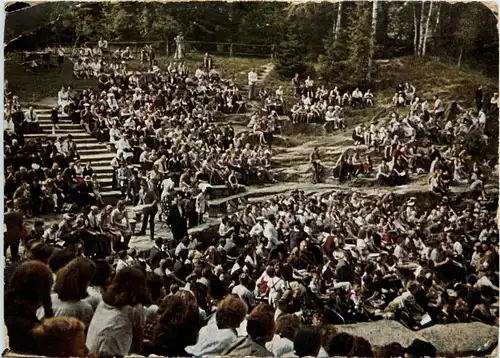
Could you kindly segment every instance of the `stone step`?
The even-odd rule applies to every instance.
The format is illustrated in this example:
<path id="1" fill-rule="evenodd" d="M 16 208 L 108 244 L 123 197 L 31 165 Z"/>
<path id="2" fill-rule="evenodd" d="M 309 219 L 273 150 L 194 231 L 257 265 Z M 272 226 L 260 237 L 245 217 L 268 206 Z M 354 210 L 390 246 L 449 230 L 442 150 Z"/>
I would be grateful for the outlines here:
<path id="1" fill-rule="evenodd" d="M 101 166 L 106 165 L 110 165 L 110 161 L 115 157 L 115 154 L 110 152 L 103 154 L 91 154 L 83 153 L 79 151 L 80 156 L 82 161 L 90 161 L 92 164 L 92 166 L 97 165 Z"/>
<path id="2" fill-rule="evenodd" d="M 39 113 L 37 110 L 37 116 L 39 120 L 42 119 L 47 119 L 51 120 L 52 116 L 51 112 L 45 112 Z M 69 116 L 68 115 L 63 113 L 59 113 L 59 120 L 61 120 L 69 118 Z"/>
<path id="3" fill-rule="evenodd" d="M 71 122 L 67 123 L 63 122 L 58 124 L 61 129 L 64 130 L 70 129 L 74 131 L 80 131 L 83 129 L 82 128 L 79 124 L 75 124 Z M 39 124 L 41 128 L 46 129 L 52 130 L 52 122 L 40 122 Z"/>
<path id="4" fill-rule="evenodd" d="M 52 132 L 43 133 L 39 134 L 27 134 L 23 136 L 27 139 L 34 139 L 39 138 L 47 140 L 55 140 L 59 137 L 65 138 L 70 133 L 64 132 L 58 133 L 57 130 L 54 135 Z M 96 144 L 99 146 L 105 146 L 105 144 L 99 143 L 98 144 L 97 140 L 86 133 L 78 133 L 74 132 L 76 133 L 72 133 L 73 137 L 73 141 L 77 143 L 77 144 L 81 143 Z"/>
<path id="5" fill-rule="evenodd" d="M 110 154 L 114 155 L 114 153 L 109 151 L 107 148 L 84 148 L 81 146 L 77 146 L 79 154 L 82 156 L 91 156 L 98 155 L 103 156 L 98 158 L 106 158 L 107 160 L 108 156 L 106 155 Z M 90 158 L 91 160 L 94 158 Z"/>
<path id="6" fill-rule="evenodd" d="M 108 166 L 95 166 L 94 167 L 93 162 L 91 162 L 91 165 L 93 169 L 96 174 L 101 173 L 106 174 L 113 173 L 113 169 L 108 163 Z"/>

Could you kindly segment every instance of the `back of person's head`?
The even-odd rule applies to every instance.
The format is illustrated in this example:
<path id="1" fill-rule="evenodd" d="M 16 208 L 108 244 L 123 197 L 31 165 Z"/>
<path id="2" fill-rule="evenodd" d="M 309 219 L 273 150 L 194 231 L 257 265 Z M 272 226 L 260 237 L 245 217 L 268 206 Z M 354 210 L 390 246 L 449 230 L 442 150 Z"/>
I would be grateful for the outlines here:
<path id="1" fill-rule="evenodd" d="M 51 256 L 54 252 L 55 248 L 51 246 L 41 242 L 37 242 L 31 246 L 29 254 L 30 259 L 42 262 L 42 263 L 46 264 L 48 263 Z"/>
<path id="2" fill-rule="evenodd" d="M 295 354 L 300 357 L 309 356 L 317 356 L 321 347 L 321 335 L 319 331 L 317 326 L 302 326 L 297 332 L 293 341 Z"/>
<path id="3" fill-rule="evenodd" d="M 276 322 L 276 333 L 282 337 L 293 341 L 296 335 L 300 328 L 300 319 L 296 315 L 290 314 L 284 314 L 279 316 Z"/>
<path id="4" fill-rule="evenodd" d="M 144 272 L 134 267 L 125 267 L 114 276 L 112 282 L 103 295 L 103 301 L 108 304 L 115 307 L 134 306 L 137 304 L 141 304 L 148 307 L 151 303 L 151 298 L 147 286 Z"/>
<path id="5" fill-rule="evenodd" d="M 113 272 L 113 268 L 111 266 L 106 260 L 102 259 L 97 260 L 93 261 L 95 265 L 95 273 L 92 279 L 91 284 L 93 286 L 106 287 L 110 282 L 111 277 Z"/>
<path id="6" fill-rule="evenodd" d="M 260 303 L 250 312 L 253 313 L 261 313 L 261 312 L 265 313 L 269 313 L 273 315 L 274 315 L 275 311 L 275 310 L 270 304 L 266 303 Z"/>
<path id="7" fill-rule="evenodd" d="M 32 332 L 36 345 L 38 355 L 50 357 L 85 357 L 87 353 L 85 338 L 85 325 L 78 319 L 71 317 L 56 317 L 43 320 L 41 324 L 34 328 Z"/>
<path id="8" fill-rule="evenodd" d="M 170 284 L 169 290 L 170 294 L 176 294 L 179 290 L 179 286 L 176 284 L 172 284 L 171 286 Z"/>
<path id="9" fill-rule="evenodd" d="M 263 344 L 272 340 L 275 332 L 275 324 L 273 314 L 269 312 L 261 311 L 259 312 L 253 312 L 248 316 L 247 321 L 247 332 L 251 339 L 255 342 Z"/>
<path id="10" fill-rule="evenodd" d="M 326 350 L 329 356 L 347 356 L 351 351 L 353 347 L 354 337 L 346 332 L 341 332 L 334 336 L 333 336 Z"/>
<path id="11" fill-rule="evenodd" d="M 60 300 L 65 301 L 82 299 L 88 296 L 87 289 L 95 273 L 95 264 L 91 261 L 83 257 L 77 257 L 71 261 L 65 266 L 57 272 L 54 288 L 54 292 L 58 294 Z"/>
<path id="12" fill-rule="evenodd" d="M 192 300 L 188 300 L 184 297 L 180 295 L 171 295 L 166 297 L 162 300 L 161 307 L 161 312 L 160 317 L 155 326 L 154 340 L 154 344 L 158 346 L 170 346 L 174 345 L 183 348 L 187 346 L 196 344 L 198 337 L 198 333 L 200 326 L 200 319 L 198 307 Z"/>
<path id="13" fill-rule="evenodd" d="M 353 346 L 349 354 L 347 355 L 350 357 L 372 357 L 374 356 L 372 350 L 371 344 L 365 339 L 364 338 L 355 336 L 353 342 Z"/>
<path id="14" fill-rule="evenodd" d="M 183 289 L 179 289 L 175 294 L 176 296 L 180 296 L 181 297 L 185 300 L 191 304 L 196 305 L 198 305 L 196 295 L 191 291 L 190 291 Z"/>
<path id="15" fill-rule="evenodd" d="M 384 346 L 378 347 L 372 347 L 373 353 L 374 353 L 374 357 L 380 358 L 393 357 L 403 357 L 404 355 L 404 351 L 405 351 L 401 344 L 397 342 L 393 342 L 393 343 Z"/>
<path id="16" fill-rule="evenodd" d="M 157 301 L 161 296 L 162 292 L 163 284 L 161 277 L 155 274 L 150 272 L 151 273 L 147 273 L 147 285 L 153 302 Z"/>
<path id="17" fill-rule="evenodd" d="M 233 295 L 228 295 L 219 302 L 216 312 L 216 322 L 219 329 L 230 328 L 236 329 L 241 323 L 244 319 L 247 313 L 247 307 L 245 303 L 237 296 Z"/>
<path id="18" fill-rule="evenodd" d="M 75 254 L 72 250 L 66 249 L 62 249 L 58 250 L 56 249 L 52 254 L 48 262 L 49 266 L 52 271 L 52 272 L 56 273 L 63 267 L 67 265 L 70 261 L 74 259 L 76 255 Z"/>
<path id="19" fill-rule="evenodd" d="M 409 358 L 426 357 L 435 358 L 437 352 L 436 348 L 430 343 L 419 339 L 415 339 L 405 350 L 405 357 Z"/>
<path id="20" fill-rule="evenodd" d="M 51 290 L 53 282 L 52 272 L 48 266 L 38 261 L 26 261 L 17 266 L 8 283 L 5 294 L 5 306 L 15 303 L 32 303 L 35 305 L 40 305 L 50 297 Z"/>

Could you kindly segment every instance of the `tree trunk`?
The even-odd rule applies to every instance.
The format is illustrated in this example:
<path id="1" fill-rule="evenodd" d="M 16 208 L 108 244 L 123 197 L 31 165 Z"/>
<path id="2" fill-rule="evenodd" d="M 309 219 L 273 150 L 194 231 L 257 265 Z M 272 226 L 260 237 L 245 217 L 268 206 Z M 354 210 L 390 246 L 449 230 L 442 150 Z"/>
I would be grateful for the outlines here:
<path id="1" fill-rule="evenodd" d="M 457 67 L 459 68 L 461 67 L 461 63 L 463 54 L 464 47 L 462 45 L 460 48 L 460 52 L 458 60 Z"/>
<path id="2" fill-rule="evenodd" d="M 334 5 L 333 9 L 332 18 L 332 40 L 335 36 L 336 30 L 336 17 L 335 8 L 335 4 L 332 5 Z"/>
<path id="3" fill-rule="evenodd" d="M 370 46 L 370 50 L 369 54 L 368 63 L 367 80 L 370 81 L 371 79 L 373 67 L 373 61 L 376 39 L 377 24 L 378 6 L 378 0 L 373 0 L 372 13 L 372 20 Z"/>
<path id="4" fill-rule="evenodd" d="M 419 30 L 417 16 L 417 10 L 416 5 L 415 3 L 413 7 L 414 17 L 414 53 L 416 57 L 418 54 L 418 46 Z"/>
<path id="5" fill-rule="evenodd" d="M 423 42 L 424 34 L 424 30 L 425 4 L 424 0 L 422 0 L 422 4 L 419 21 L 419 39 L 418 52 L 418 56 L 422 56 Z"/>
<path id="6" fill-rule="evenodd" d="M 335 32 L 334 37 L 334 45 L 336 45 L 339 38 L 339 36 L 341 29 L 342 10 L 342 1 L 339 1 L 338 6 L 338 10 L 336 24 Z"/>
<path id="7" fill-rule="evenodd" d="M 438 33 L 439 29 L 440 17 L 441 9 L 442 5 L 438 2 L 436 5 L 437 8 L 436 17 L 433 29 L 432 30 L 432 35 L 433 39 L 432 43 L 434 48 L 439 48 L 439 41 L 440 37 Z"/>
<path id="8" fill-rule="evenodd" d="M 431 18 L 433 5 L 433 1 L 431 0 L 429 8 L 429 10 L 426 23 L 425 32 L 423 39 L 423 45 L 422 52 L 422 56 L 425 56 L 426 52 L 427 41 L 428 37 L 430 20 Z"/>

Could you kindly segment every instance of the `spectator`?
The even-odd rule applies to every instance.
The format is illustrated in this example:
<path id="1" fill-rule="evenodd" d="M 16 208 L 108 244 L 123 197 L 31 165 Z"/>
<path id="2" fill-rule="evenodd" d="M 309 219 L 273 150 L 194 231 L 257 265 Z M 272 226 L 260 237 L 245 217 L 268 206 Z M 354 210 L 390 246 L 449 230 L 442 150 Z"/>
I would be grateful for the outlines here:
<path id="1" fill-rule="evenodd" d="M 37 349 L 36 354 L 41 356 L 54 357 L 86 357 L 88 353 L 85 343 L 85 325 L 77 319 L 72 317 L 58 317 L 46 319 L 39 325 L 33 329 L 33 334 Z"/>
<path id="2" fill-rule="evenodd" d="M 9 339 L 10 349 L 15 352 L 21 354 L 38 354 L 36 342 L 34 337 L 32 331 L 40 322 L 36 315 L 37 310 L 49 299 L 52 283 L 52 273 L 48 267 L 40 262 L 32 261 L 28 261 L 19 265 L 14 272 L 5 290 L 5 305 L 4 316 L 5 324 L 9 333 Z"/>
<path id="3" fill-rule="evenodd" d="M 112 282 L 102 297 L 102 301 L 98 306 L 88 329 L 86 343 L 91 353 L 101 356 L 125 356 L 131 353 L 139 353 L 141 349 L 143 332 L 145 321 L 145 312 L 143 306 L 151 303 L 146 286 L 145 276 L 141 270 L 133 268 L 125 268 L 117 273 Z"/>

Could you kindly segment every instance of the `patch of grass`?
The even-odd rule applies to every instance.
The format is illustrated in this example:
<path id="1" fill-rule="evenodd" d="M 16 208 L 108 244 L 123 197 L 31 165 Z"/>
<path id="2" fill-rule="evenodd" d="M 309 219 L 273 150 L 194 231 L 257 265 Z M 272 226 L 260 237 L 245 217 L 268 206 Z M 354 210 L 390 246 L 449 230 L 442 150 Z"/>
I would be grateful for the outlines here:
<path id="1" fill-rule="evenodd" d="M 498 92 L 498 85 L 497 81 L 473 69 L 467 68 L 458 69 L 454 61 L 433 57 L 421 58 L 409 56 L 388 60 L 376 61 L 376 70 L 374 77 L 373 88 L 377 105 L 390 103 L 396 87 L 399 82 L 410 82 L 417 88 L 417 95 L 421 98 L 432 100 L 432 95 L 437 93 L 446 102 L 454 100 L 460 104 L 468 107 L 473 105 L 475 90 L 479 84 L 485 85 L 493 92 Z M 282 78 L 273 70 L 265 80 L 265 86 L 274 90 L 281 85 L 285 91 L 285 96 L 295 102 L 292 97 L 291 80 Z M 342 85 L 344 79 L 340 78 L 336 81 L 326 82 L 317 80 L 317 84 L 325 84 L 330 87 L 334 85 Z M 311 64 L 317 68 L 318 64 Z"/>
<path id="2" fill-rule="evenodd" d="M 18 96 L 21 102 L 36 102 L 48 97 L 57 97 L 57 93 L 63 85 L 71 85 L 76 88 L 88 87 L 96 84 L 96 80 L 78 80 L 73 77 L 72 72 L 73 65 L 70 61 L 66 59 L 61 73 L 59 73 L 57 68 L 51 68 L 48 70 L 43 68 L 39 68 L 39 73 L 35 74 L 30 71 L 26 71 L 26 68 L 20 64 L 20 58 L 17 56 L 7 56 L 4 62 L 5 79 L 9 81 L 9 91 Z"/>
<path id="3" fill-rule="evenodd" d="M 64 85 L 71 85 L 77 89 L 93 87 L 97 84 L 96 80 L 78 80 L 73 77 L 72 73 L 73 63 L 66 58 L 61 74 L 57 68 L 45 69 L 40 68 L 38 76 L 34 74 L 21 65 L 20 56 L 16 54 L 7 54 L 4 61 L 5 77 L 9 82 L 9 89 L 13 94 L 18 95 L 21 102 L 36 102 L 48 97 L 55 97 L 60 88 Z M 253 67 L 258 67 L 269 63 L 270 59 L 257 58 L 235 57 L 227 57 L 213 56 L 213 62 L 216 69 L 218 69 L 223 76 L 235 74 L 236 83 L 240 86 L 246 85 L 247 72 Z M 203 55 L 192 55 L 185 59 L 188 68 L 193 69 L 203 64 Z M 143 70 L 147 66 L 142 64 L 139 59 L 135 59 L 128 62 L 128 67 L 132 70 Z M 173 61 L 172 57 L 160 56 L 156 58 L 161 69 L 165 68 L 169 63 Z"/>

